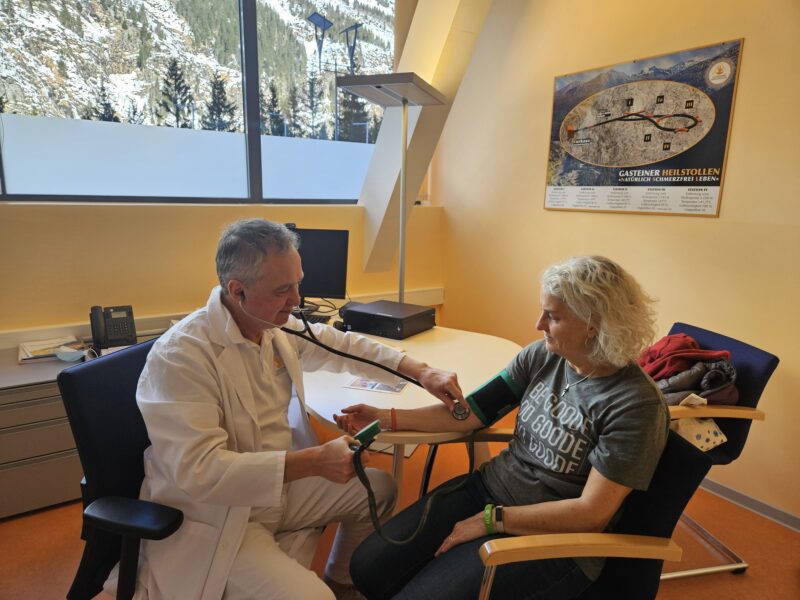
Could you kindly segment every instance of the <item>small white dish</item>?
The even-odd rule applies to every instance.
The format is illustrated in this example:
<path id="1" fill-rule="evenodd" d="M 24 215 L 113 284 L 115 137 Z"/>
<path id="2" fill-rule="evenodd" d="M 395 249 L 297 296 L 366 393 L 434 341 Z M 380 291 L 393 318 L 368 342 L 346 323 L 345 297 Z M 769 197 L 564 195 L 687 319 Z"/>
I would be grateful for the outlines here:
<path id="1" fill-rule="evenodd" d="M 75 362 L 81 360 L 85 355 L 85 350 L 76 350 L 70 348 L 56 351 L 56 356 L 59 360 L 67 362 Z"/>

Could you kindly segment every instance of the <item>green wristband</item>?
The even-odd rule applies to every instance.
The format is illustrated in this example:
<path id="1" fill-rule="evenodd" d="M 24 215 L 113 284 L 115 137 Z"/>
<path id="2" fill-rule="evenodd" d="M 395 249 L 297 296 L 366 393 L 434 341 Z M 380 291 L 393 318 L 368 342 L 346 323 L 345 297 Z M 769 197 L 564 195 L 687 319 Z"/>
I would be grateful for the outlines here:
<path id="1" fill-rule="evenodd" d="M 486 529 L 488 535 L 491 535 L 495 533 L 492 521 L 492 519 L 494 508 L 494 504 L 486 504 L 483 515 Z"/>

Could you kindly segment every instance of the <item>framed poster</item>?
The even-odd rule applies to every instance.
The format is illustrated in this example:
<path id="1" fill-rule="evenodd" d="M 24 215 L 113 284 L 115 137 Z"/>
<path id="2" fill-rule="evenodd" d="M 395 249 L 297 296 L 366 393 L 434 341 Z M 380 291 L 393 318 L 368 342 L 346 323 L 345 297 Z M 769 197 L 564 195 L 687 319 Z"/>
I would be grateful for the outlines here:
<path id="1" fill-rule="evenodd" d="M 741 39 L 555 78 L 553 109 L 549 149 L 545 209 L 702 216 L 718 217 L 735 91 L 743 41 Z"/>

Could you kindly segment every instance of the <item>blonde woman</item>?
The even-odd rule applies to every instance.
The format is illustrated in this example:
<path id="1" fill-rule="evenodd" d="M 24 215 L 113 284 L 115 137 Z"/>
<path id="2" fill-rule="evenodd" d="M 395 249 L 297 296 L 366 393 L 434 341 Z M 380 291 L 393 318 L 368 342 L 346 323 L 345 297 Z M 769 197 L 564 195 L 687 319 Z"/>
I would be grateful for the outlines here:
<path id="1" fill-rule="evenodd" d="M 521 350 L 503 373 L 511 402 L 496 396 L 480 399 L 477 394 L 467 398 L 471 414 L 459 421 L 443 406 L 394 411 L 394 428 L 426 431 L 471 430 L 489 425 L 511 409 L 518 407 L 514 437 L 507 449 L 474 473 L 461 476 L 469 480 L 455 492 L 435 498 L 426 527 L 414 541 L 404 546 L 389 545 L 374 533 L 363 542 L 351 560 L 351 573 L 356 586 L 368 599 L 457 599 L 477 597 L 483 570 L 477 549 L 493 536 L 579 531 L 612 531 L 621 505 L 630 490 L 647 488 L 666 441 L 669 419 L 666 403 L 653 382 L 634 361 L 654 336 L 652 302 L 631 275 L 606 257 L 576 257 L 547 268 L 541 279 L 541 315 L 536 325 L 545 337 Z M 494 581 L 492 598 L 541 599 L 571 598 L 583 590 L 601 573 L 603 558 L 545 560 L 499 567 Z M 390 411 L 359 405 L 345 409 L 337 422 L 350 432 L 377 418 L 388 429 L 393 421 Z M 418 526 L 424 498 L 389 521 L 383 530 L 394 539 L 405 538 Z"/>

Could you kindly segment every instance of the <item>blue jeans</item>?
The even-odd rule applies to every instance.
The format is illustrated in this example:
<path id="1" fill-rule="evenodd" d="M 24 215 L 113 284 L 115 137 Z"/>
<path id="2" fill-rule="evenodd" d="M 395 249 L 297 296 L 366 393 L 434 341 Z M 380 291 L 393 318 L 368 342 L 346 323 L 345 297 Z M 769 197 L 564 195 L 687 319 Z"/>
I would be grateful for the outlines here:
<path id="1" fill-rule="evenodd" d="M 503 535 L 485 536 L 457 546 L 437 558 L 435 552 L 450 533 L 455 523 L 481 512 L 487 503 L 495 503 L 484 486 L 478 472 L 453 479 L 444 486 L 468 478 L 468 482 L 457 491 L 438 496 L 433 502 L 426 525 L 412 542 L 400 546 L 388 544 L 376 533 L 371 534 L 357 549 L 351 560 L 350 570 L 355 586 L 370 600 L 396 599 L 405 600 L 472 600 L 478 597 L 484 568 L 477 551 L 484 542 Z M 535 600 L 552 600 L 572 598 L 580 594 L 591 582 L 572 559 L 547 559 L 499 566 L 496 571 L 491 597 L 499 599 Z M 405 539 L 416 529 L 426 499 L 424 497 L 388 521 L 382 529 L 391 539 Z"/>

